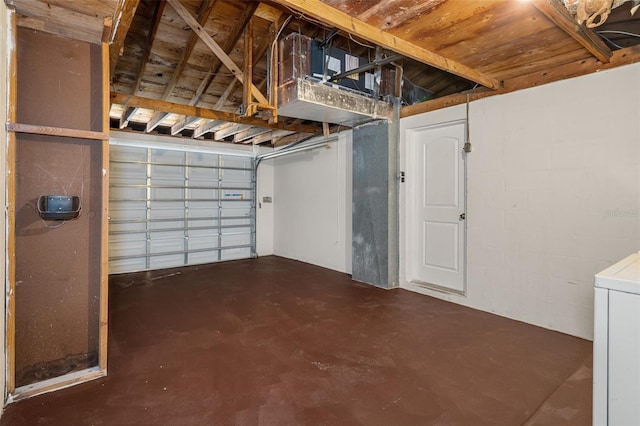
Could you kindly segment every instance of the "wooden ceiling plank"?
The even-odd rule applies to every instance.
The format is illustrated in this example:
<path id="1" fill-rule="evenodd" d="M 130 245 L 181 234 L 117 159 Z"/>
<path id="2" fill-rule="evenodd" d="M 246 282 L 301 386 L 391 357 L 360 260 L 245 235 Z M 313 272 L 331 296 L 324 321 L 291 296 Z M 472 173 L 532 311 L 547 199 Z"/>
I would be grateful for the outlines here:
<path id="1" fill-rule="evenodd" d="M 254 15 L 258 17 L 266 20 L 272 22 L 276 22 L 282 17 L 283 13 L 282 11 L 278 9 L 264 3 L 260 3 L 255 11 Z"/>
<path id="2" fill-rule="evenodd" d="M 113 76 L 116 64 L 122 50 L 126 36 L 128 32 L 140 0 L 120 0 L 117 5 L 113 20 L 113 29 L 111 37 L 111 41 L 109 50 L 110 70 L 110 76 Z"/>
<path id="3" fill-rule="evenodd" d="M 288 7 L 371 42 L 421 62 L 478 83 L 486 87 L 496 90 L 501 88 L 501 83 L 496 79 L 448 58 L 442 56 L 372 26 L 343 12 L 325 4 L 319 0 L 273 0 L 279 4 Z"/>
<path id="4" fill-rule="evenodd" d="M 145 73 L 146 67 L 151 53 L 152 47 L 162 16 L 164 8 L 166 3 L 165 0 L 159 0 L 156 4 L 153 17 L 144 49 L 144 50 L 137 73 L 136 80 L 133 86 L 134 88 L 133 95 L 139 95 L 140 84 Z M 138 110 L 134 108 L 131 112 L 128 107 L 125 111 L 120 121 L 120 129 L 125 128 L 128 124 L 130 119 Z"/>
<path id="5" fill-rule="evenodd" d="M 190 36 L 190 37 L 170 81 L 166 88 L 162 99 L 167 101 L 177 84 L 200 37 L 194 32 Z M 217 0 L 205 0 L 203 3 L 198 15 L 197 21 L 200 26 L 204 27 L 210 16 L 216 1 Z"/>
<path id="6" fill-rule="evenodd" d="M 472 101 L 495 95 L 502 94 L 559 81 L 621 66 L 640 62 L 640 44 L 632 47 L 618 50 L 613 53 L 609 63 L 604 64 L 595 58 L 591 58 L 555 67 L 550 67 L 546 69 L 505 81 L 505 87 L 499 90 L 494 91 L 483 88 L 469 92 L 469 97 Z M 467 99 L 466 92 L 443 97 L 413 105 L 403 107 L 400 114 L 402 118 L 465 103 Z"/>
<path id="7" fill-rule="evenodd" d="M 140 83 L 144 75 L 146 66 L 152 50 L 152 46 L 155 39 L 156 35 L 162 16 L 166 2 L 165 0 L 159 0 L 156 4 L 152 21 L 141 61 L 140 66 L 134 86 L 134 94 L 138 95 Z"/>
<path id="8" fill-rule="evenodd" d="M 578 24 L 562 3 L 557 0 L 532 0 L 532 5 L 566 33 L 578 42 L 602 63 L 608 63 L 612 55 L 611 51 L 595 32 L 590 29 Z"/>
<path id="9" fill-rule="evenodd" d="M 168 2 L 185 21 L 207 46 L 234 75 L 242 84 L 245 78 L 242 71 L 220 46 L 206 31 L 186 9 L 180 4 L 178 0 L 167 0 Z M 251 90 L 252 95 L 261 103 L 268 104 L 268 101 L 256 87 L 252 85 Z"/>
<path id="10" fill-rule="evenodd" d="M 214 107 L 214 109 L 219 109 L 223 108 L 228 98 L 234 91 L 237 85 L 237 80 L 234 79 L 227 87 L 223 93 L 217 101 Z"/>
<path id="11" fill-rule="evenodd" d="M 128 95 L 123 93 L 115 92 L 110 92 L 111 102 L 117 104 L 127 107 L 134 107 L 179 114 L 183 115 L 243 124 L 257 126 L 267 128 L 288 130 L 296 132 L 317 133 L 321 131 L 320 127 L 313 125 L 292 125 L 284 123 L 270 123 L 255 117 L 245 117 L 235 113 L 219 111 L 181 104 L 174 103 L 160 100 Z"/>
<path id="12" fill-rule="evenodd" d="M 190 105 L 195 105 L 199 102 L 213 80 L 218 73 L 223 64 L 218 57 L 218 61 L 212 63 L 206 76 L 202 81 L 190 103 Z M 225 42 L 223 48 L 225 52 L 231 51 L 240 39 L 245 29 L 258 7 L 256 4 L 246 9 L 241 24 L 236 31 L 233 37 L 228 38 Z M 239 80 L 233 79 L 234 84 Z"/>

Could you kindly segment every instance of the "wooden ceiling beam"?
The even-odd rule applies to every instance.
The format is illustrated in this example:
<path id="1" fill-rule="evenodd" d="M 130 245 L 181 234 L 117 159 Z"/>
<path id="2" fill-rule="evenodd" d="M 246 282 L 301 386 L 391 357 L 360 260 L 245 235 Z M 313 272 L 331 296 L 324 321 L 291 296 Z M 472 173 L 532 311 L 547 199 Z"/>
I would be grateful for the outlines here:
<path id="1" fill-rule="evenodd" d="M 185 116 L 178 120 L 171 128 L 171 135 L 174 136 L 179 133 L 183 131 L 186 127 L 200 119 L 197 117 L 193 117 Z"/>
<path id="2" fill-rule="evenodd" d="M 223 48 L 225 52 L 229 52 L 233 49 L 240 39 L 245 29 L 255 12 L 260 7 L 256 4 L 253 4 L 246 8 L 241 24 L 236 31 L 233 37 L 228 38 L 224 44 Z M 207 90 L 209 86 L 223 65 L 219 58 L 216 62 L 212 63 L 210 69 L 198 88 L 194 96 L 189 104 L 192 105 L 196 105 Z M 238 80 L 234 79 L 234 85 Z M 220 108 L 216 107 L 215 109 L 219 109 L 223 107 L 221 105 Z"/>
<path id="3" fill-rule="evenodd" d="M 609 63 L 612 53 L 608 46 L 604 43 L 596 33 L 583 25 L 578 24 L 577 22 L 562 3 L 557 0 L 532 0 L 532 5 L 566 33 L 574 39 L 594 56 L 602 63 Z"/>
<path id="4" fill-rule="evenodd" d="M 114 13 L 112 32 L 110 39 L 111 40 L 109 49 L 110 71 L 111 79 L 113 75 L 117 61 L 122 49 L 128 32 L 140 0 L 119 0 Z"/>
<path id="5" fill-rule="evenodd" d="M 156 4 L 145 46 L 143 54 L 141 58 L 137 73 L 136 80 L 133 86 L 134 88 L 133 94 L 138 96 L 140 88 L 140 84 L 145 73 L 147 64 L 151 53 L 152 47 L 162 16 L 166 2 L 163 0 L 159 0 Z M 128 124 L 131 117 L 137 112 L 136 108 L 131 109 L 127 108 L 124 112 L 120 120 L 120 129 L 125 128 Z"/>
<path id="6" fill-rule="evenodd" d="M 200 37 L 194 32 L 191 34 L 186 46 L 173 74 L 171 79 L 166 88 L 162 98 L 163 100 L 167 100 L 175 88 Z M 217 0 L 204 0 L 204 1 L 198 15 L 197 21 L 200 26 L 204 28 L 211 14 L 216 1 Z"/>
<path id="7" fill-rule="evenodd" d="M 169 82 L 165 90 L 161 99 L 166 101 L 170 97 L 178 82 L 199 39 L 199 37 L 194 31 L 191 35 Z M 217 0 L 204 0 L 199 11 L 197 20 L 200 26 L 204 27 L 210 16 Z M 155 112 L 147 124 L 146 131 L 148 133 L 154 130 L 169 114 L 161 112 Z"/>
<path id="8" fill-rule="evenodd" d="M 112 103 L 122 105 L 126 107 L 134 107 L 183 115 L 243 124 L 275 129 L 289 130 L 294 132 L 317 133 L 322 132 L 318 126 L 310 125 L 292 125 L 280 122 L 276 123 L 270 123 L 255 117 L 245 117 L 235 113 L 214 110 L 159 100 L 129 95 L 117 92 L 111 92 L 110 97 Z"/>
<path id="9" fill-rule="evenodd" d="M 300 12 L 327 24 L 352 34 L 388 49 L 421 62 L 478 83 L 488 88 L 496 90 L 502 87 L 501 82 L 494 78 L 457 62 L 402 39 L 353 17 L 318 0 L 273 0 L 277 3 Z"/>
<path id="10" fill-rule="evenodd" d="M 232 73 L 242 84 L 244 81 L 244 75 L 241 69 L 237 66 L 220 45 L 216 42 L 187 10 L 182 5 L 178 0 L 167 0 L 168 2 L 191 28 L 209 48 Z M 268 104 L 268 100 L 264 96 L 253 84 L 251 87 L 251 94 L 261 103 Z"/>

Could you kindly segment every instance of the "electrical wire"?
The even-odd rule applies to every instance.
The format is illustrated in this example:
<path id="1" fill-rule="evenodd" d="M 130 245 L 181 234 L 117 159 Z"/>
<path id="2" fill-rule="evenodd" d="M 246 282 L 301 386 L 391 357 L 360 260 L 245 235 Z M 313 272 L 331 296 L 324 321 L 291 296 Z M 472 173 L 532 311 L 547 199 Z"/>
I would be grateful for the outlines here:
<path id="1" fill-rule="evenodd" d="M 600 30 L 602 31 L 597 31 L 598 34 L 613 34 L 624 35 L 626 36 L 640 38 L 640 34 L 628 32 L 627 31 L 611 30 Z"/>
<path id="2" fill-rule="evenodd" d="M 362 43 L 356 40 L 352 37 L 351 33 L 347 33 L 347 34 L 349 38 L 350 39 L 356 43 L 364 47 L 370 48 L 371 49 L 375 49 L 375 47 L 370 45 L 368 45 L 364 43 Z"/>
<path id="3" fill-rule="evenodd" d="M 612 41 L 612 40 L 605 36 L 601 34 L 598 34 L 598 36 L 606 42 L 608 43 L 615 48 L 620 49 L 624 48 L 623 47 Z"/>

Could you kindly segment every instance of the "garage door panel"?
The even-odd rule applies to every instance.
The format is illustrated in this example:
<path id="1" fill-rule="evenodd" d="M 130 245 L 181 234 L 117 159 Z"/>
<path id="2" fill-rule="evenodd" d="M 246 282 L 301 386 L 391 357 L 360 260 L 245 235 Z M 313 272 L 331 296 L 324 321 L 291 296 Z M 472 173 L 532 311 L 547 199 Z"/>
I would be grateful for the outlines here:
<path id="1" fill-rule="evenodd" d="M 255 250 L 255 211 L 252 198 L 254 189 L 253 158 L 207 153 L 185 152 L 117 145 L 111 147 L 110 210 L 110 272 L 114 273 L 163 268 L 251 257 Z"/>

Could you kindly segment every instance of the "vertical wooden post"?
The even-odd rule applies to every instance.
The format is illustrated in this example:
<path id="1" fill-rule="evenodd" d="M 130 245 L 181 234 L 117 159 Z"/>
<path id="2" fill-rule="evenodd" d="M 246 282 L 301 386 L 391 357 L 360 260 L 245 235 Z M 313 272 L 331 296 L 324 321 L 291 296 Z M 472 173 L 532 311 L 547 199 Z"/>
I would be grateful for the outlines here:
<path id="1" fill-rule="evenodd" d="M 7 253 L 6 314 L 6 390 L 8 396 L 15 392 L 15 312 L 16 268 L 15 245 L 16 241 L 15 226 L 16 204 L 16 132 L 7 132 L 7 173 L 6 177 L 7 193 L 7 236 L 6 249 Z M 9 62 L 9 78 L 8 115 L 7 120 L 9 124 L 16 123 L 17 119 L 17 28 L 15 11 L 9 8 L 10 22 L 8 37 L 10 41 Z"/>
<path id="2" fill-rule="evenodd" d="M 102 97 L 102 110 L 103 118 L 102 131 L 107 137 L 101 141 L 102 147 L 102 188 L 101 225 L 101 239 L 100 296 L 99 364 L 100 370 L 106 373 L 107 365 L 108 327 L 108 275 L 109 271 L 108 258 L 108 245 L 109 241 L 108 228 L 109 202 L 109 130 L 110 126 L 109 121 L 110 91 L 109 83 L 110 79 L 109 48 L 108 44 L 103 42 L 102 45 L 102 82 L 103 86 Z"/>

